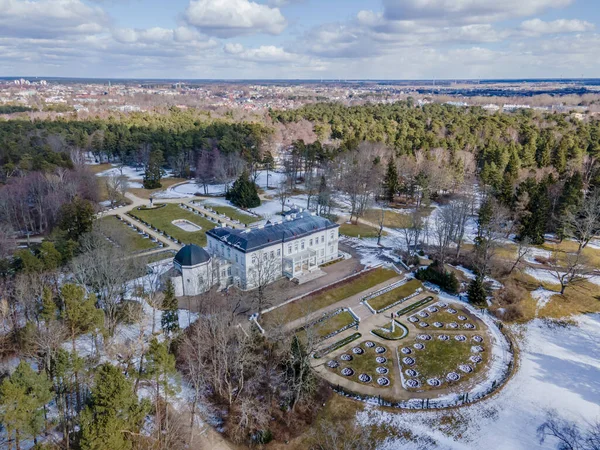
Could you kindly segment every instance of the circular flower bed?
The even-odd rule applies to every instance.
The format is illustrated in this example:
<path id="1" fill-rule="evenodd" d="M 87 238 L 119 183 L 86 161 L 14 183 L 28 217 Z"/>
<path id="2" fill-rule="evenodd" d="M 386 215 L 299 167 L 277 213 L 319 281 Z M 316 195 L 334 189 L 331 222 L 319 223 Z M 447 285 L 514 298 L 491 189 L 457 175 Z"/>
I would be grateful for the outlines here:
<path id="1" fill-rule="evenodd" d="M 383 347 L 379 346 L 375 348 L 375 352 L 378 354 L 381 354 L 386 352 L 386 349 Z"/>
<path id="2" fill-rule="evenodd" d="M 478 343 L 482 343 L 483 341 L 483 337 L 482 337 L 478 335 L 475 335 L 472 337 L 473 341 L 474 341 Z"/>
<path id="3" fill-rule="evenodd" d="M 352 350 L 353 353 L 357 355 L 361 355 L 365 352 L 364 351 L 362 348 L 358 347 L 354 347 Z"/>
<path id="4" fill-rule="evenodd" d="M 432 339 L 430 335 L 426 334 L 421 334 L 417 336 L 418 339 L 428 341 Z"/>
<path id="5" fill-rule="evenodd" d="M 437 321 L 433 323 L 434 326 L 438 328 L 444 327 L 443 326 L 444 324 L 440 322 L 437 322 Z"/>
<path id="6" fill-rule="evenodd" d="M 432 313 L 438 312 L 440 310 L 435 306 L 431 306 L 427 308 L 428 311 Z"/>
<path id="7" fill-rule="evenodd" d="M 475 346 L 471 347 L 471 352 L 475 353 L 479 353 L 484 351 L 483 347 L 481 346 Z"/>
<path id="8" fill-rule="evenodd" d="M 467 364 L 461 364 L 463 365 L 459 365 L 459 368 L 462 372 L 467 373 L 472 373 L 473 371 L 473 367 Z"/>
<path id="9" fill-rule="evenodd" d="M 367 374 L 363 374 L 365 373 L 361 374 L 360 374 L 358 378 L 359 380 L 360 381 L 364 383 L 368 383 L 372 381 L 372 377 Z"/>
<path id="10" fill-rule="evenodd" d="M 416 349 L 419 350 L 423 350 L 425 348 L 424 344 L 420 343 L 416 343 L 412 346 Z"/>
<path id="11" fill-rule="evenodd" d="M 456 341 L 462 342 L 466 341 L 466 336 L 462 335 L 456 335 L 455 338 Z"/>
<path id="12" fill-rule="evenodd" d="M 442 341 L 448 341 L 450 339 L 448 335 L 443 335 L 443 334 L 438 336 L 438 339 Z"/>
<path id="13" fill-rule="evenodd" d="M 384 377 L 380 377 L 377 379 L 377 383 L 381 386 L 385 386 L 389 385 L 390 382 L 388 378 Z"/>
<path id="14" fill-rule="evenodd" d="M 463 315 L 458 315 L 458 319 L 463 321 L 467 320 L 467 317 Z"/>
<path id="15" fill-rule="evenodd" d="M 441 385 L 441 381 L 439 379 L 435 378 L 431 378 L 427 380 L 427 382 L 428 384 L 433 387 L 437 387 Z"/>
<path id="16" fill-rule="evenodd" d="M 407 369 L 405 372 L 406 375 L 410 377 L 414 377 L 418 376 L 418 372 L 416 370 L 412 369 Z"/>
<path id="17" fill-rule="evenodd" d="M 420 327 L 425 328 L 429 326 L 429 324 L 425 322 L 420 322 L 419 325 Z"/>
<path id="18" fill-rule="evenodd" d="M 329 368 L 335 368 L 339 367 L 339 363 L 338 362 L 334 360 L 330 360 L 327 364 Z"/>
<path id="19" fill-rule="evenodd" d="M 413 379 L 409 379 L 407 380 L 406 381 L 406 386 L 410 388 L 416 388 L 420 386 L 420 384 L 418 380 Z"/>
<path id="20" fill-rule="evenodd" d="M 353 369 L 349 368 L 345 368 L 341 370 L 341 374 L 345 376 L 352 376 L 354 373 Z"/>
<path id="21" fill-rule="evenodd" d="M 456 314 L 457 312 L 458 311 L 452 308 L 447 308 L 446 311 L 451 314 Z"/>
<path id="22" fill-rule="evenodd" d="M 454 329 L 458 328 L 458 324 L 456 322 L 452 322 L 448 324 L 448 327 Z"/>
<path id="23" fill-rule="evenodd" d="M 473 329 L 476 327 L 473 324 L 469 323 L 465 323 L 464 326 L 465 329 Z"/>
<path id="24" fill-rule="evenodd" d="M 377 367 L 376 370 L 377 373 L 381 375 L 385 375 L 388 374 L 389 370 L 387 368 L 383 367 Z"/>
<path id="25" fill-rule="evenodd" d="M 418 312 L 418 315 L 423 318 L 425 318 L 429 317 L 429 314 L 425 311 L 422 311 Z"/>
<path id="26" fill-rule="evenodd" d="M 482 362 L 482 358 L 478 355 L 473 355 L 469 357 L 470 361 L 476 364 Z"/>
<path id="27" fill-rule="evenodd" d="M 379 357 L 376 357 L 376 362 L 379 364 L 383 364 L 387 362 L 387 358 L 381 356 L 377 356 Z"/>
<path id="28" fill-rule="evenodd" d="M 402 353 L 407 355 L 412 353 L 412 350 L 411 349 L 407 347 L 403 347 L 401 350 Z"/>
<path id="29" fill-rule="evenodd" d="M 419 321 L 419 318 L 414 316 L 412 316 L 408 318 L 408 321 L 412 323 L 415 323 Z"/>
<path id="30" fill-rule="evenodd" d="M 437 305 L 442 308 L 446 308 L 448 305 L 447 303 L 443 302 L 438 302 Z"/>
<path id="31" fill-rule="evenodd" d="M 367 348 L 371 348 L 375 347 L 375 343 L 371 341 L 367 341 L 364 343 Z"/>
<path id="32" fill-rule="evenodd" d="M 454 381 L 454 382 L 459 380 L 460 379 L 460 375 L 459 374 L 455 372 L 452 372 L 447 374 L 446 379 L 449 381 Z"/>
<path id="33" fill-rule="evenodd" d="M 410 357 L 406 357 L 402 360 L 404 364 L 409 365 L 413 365 L 415 362 L 416 361 L 412 358 Z"/>
<path id="34" fill-rule="evenodd" d="M 340 357 L 341 360 L 346 361 L 351 361 L 353 359 L 351 355 L 347 354 L 342 354 Z"/>

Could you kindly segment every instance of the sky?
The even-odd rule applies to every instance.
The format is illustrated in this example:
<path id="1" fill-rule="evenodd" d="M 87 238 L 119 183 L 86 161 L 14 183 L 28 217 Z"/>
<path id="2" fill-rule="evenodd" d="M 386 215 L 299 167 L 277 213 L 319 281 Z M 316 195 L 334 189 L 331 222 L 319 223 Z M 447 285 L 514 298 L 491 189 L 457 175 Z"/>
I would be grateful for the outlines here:
<path id="1" fill-rule="evenodd" d="M 0 76 L 207 79 L 447 79 L 600 77 L 600 0 L 0 0 Z"/>

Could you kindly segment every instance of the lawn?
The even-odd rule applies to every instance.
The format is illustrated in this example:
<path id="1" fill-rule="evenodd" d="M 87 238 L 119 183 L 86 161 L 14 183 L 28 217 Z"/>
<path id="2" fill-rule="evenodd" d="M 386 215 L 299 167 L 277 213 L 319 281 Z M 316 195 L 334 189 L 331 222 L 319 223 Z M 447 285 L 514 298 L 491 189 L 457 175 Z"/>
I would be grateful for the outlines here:
<path id="1" fill-rule="evenodd" d="M 357 320 L 347 311 L 343 311 L 332 316 L 310 327 L 310 332 L 318 341 L 326 337 L 332 333 L 352 324 Z M 302 330 L 297 333 L 301 339 L 305 340 L 306 330 Z"/>
<path id="2" fill-rule="evenodd" d="M 415 292 L 418 288 L 422 287 L 422 283 L 419 280 L 413 279 L 398 287 L 388 292 L 368 300 L 367 302 L 372 309 L 376 311 L 379 311 L 393 304 L 399 300 L 406 297 Z"/>
<path id="3" fill-rule="evenodd" d="M 149 190 L 151 189 L 137 188 L 129 188 L 128 191 L 141 198 L 149 199 L 152 194 L 162 191 L 176 184 L 183 182 L 190 181 L 183 178 L 165 178 L 161 180 L 162 187 L 160 188 Z"/>
<path id="4" fill-rule="evenodd" d="M 467 336 L 467 340 L 463 342 L 455 341 L 454 335 L 450 335 L 450 339 L 446 341 L 439 340 L 436 334 L 432 334 L 433 339 L 429 341 L 414 340 L 425 345 L 424 350 L 416 350 L 412 345 L 408 346 L 413 352 L 409 355 L 405 355 L 399 350 L 405 346 L 398 347 L 404 378 L 407 380 L 406 369 L 415 369 L 419 375 L 411 378 L 419 380 L 421 386 L 413 389 L 420 391 L 424 390 L 439 389 L 463 382 L 482 370 L 488 358 L 488 352 L 475 353 L 471 351 L 472 346 L 480 345 L 487 350 L 487 342 L 486 337 L 481 345 L 471 341 L 471 336 Z M 461 378 L 455 382 L 447 381 L 446 375 L 452 372 L 458 373 Z M 457 368 L 463 364 L 469 364 L 474 370 L 469 375 Z M 426 381 L 432 378 L 436 378 L 442 382 L 439 387 L 432 387 Z M 472 355 L 479 355 L 484 360 L 476 365 L 469 360 Z M 412 365 L 407 365 L 402 360 L 407 356 L 413 357 L 416 362 Z"/>
<path id="5" fill-rule="evenodd" d="M 145 264 L 149 264 L 167 259 L 171 259 L 175 256 L 176 252 L 169 250 L 164 250 L 166 251 L 154 253 L 150 255 L 146 256 L 140 256 L 137 258 L 142 258 Z"/>
<path id="6" fill-rule="evenodd" d="M 374 238 L 378 237 L 379 230 L 377 228 L 358 222 L 358 224 L 351 224 L 345 223 L 341 224 L 339 232 L 343 235 L 351 237 L 370 238 Z M 386 235 L 385 231 L 381 235 Z"/>
<path id="7" fill-rule="evenodd" d="M 223 214 L 234 220 L 247 225 L 254 223 L 262 219 L 243 212 L 233 207 L 216 205 L 207 204 L 204 206 L 209 206 L 213 210 L 219 214 Z"/>
<path id="8" fill-rule="evenodd" d="M 389 210 L 384 210 L 384 215 L 383 222 L 385 227 L 392 228 L 408 228 L 411 222 L 411 218 L 409 215 L 396 212 Z M 381 209 L 370 209 L 365 212 L 364 216 L 365 220 L 378 225 L 381 218 Z"/>
<path id="9" fill-rule="evenodd" d="M 288 323 L 345 299 L 360 293 L 399 275 L 391 270 L 381 268 L 377 268 L 367 272 L 362 273 L 351 279 L 342 281 L 321 291 L 287 304 L 272 311 L 262 316 L 261 321 L 266 326 L 278 323 L 280 319 L 282 323 Z"/>
<path id="10" fill-rule="evenodd" d="M 388 340 L 398 340 L 402 339 L 408 335 L 408 329 L 402 324 L 395 319 L 395 328 L 393 332 L 391 330 L 391 322 L 388 326 L 372 330 L 373 334 L 383 339 Z"/>
<path id="11" fill-rule="evenodd" d="M 417 309 L 431 302 L 434 298 L 431 296 L 429 296 L 400 310 L 396 313 L 396 316 L 399 317 Z"/>
<path id="12" fill-rule="evenodd" d="M 115 216 L 108 216 L 99 220 L 101 231 L 114 245 L 136 252 L 137 251 L 149 250 L 158 247 L 158 243 L 152 242 L 149 238 L 145 238 L 136 231 L 120 221 Z"/>
<path id="13" fill-rule="evenodd" d="M 201 246 L 205 246 L 207 241 L 205 232 L 215 227 L 214 223 L 183 209 L 176 204 L 167 204 L 163 207 L 145 210 L 133 209 L 130 213 L 134 216 L 149 223 L 173 237 L 186 244 L 192 243 Z M 201 227 L 202 231 L 187 232 L 172 224 L 172 220 L 185 219 Z"/>
<path id="14" fill-rule="evenodd" d="M 393 367 L 394 359 L 389 348 L 376 344 L 386 349 L 386 351 L 380 355 L 375 352 L 376 347 L 368 348 L 364 343 L 368 341 L 364 341 L 359 344 L 348 347 L 347 351 L 342 354 L 352 355 L 352 361 L 345 361 L 341 359 L 341 354 L 334 359 L 339 363 L 339 367 L 335 368 L 327 368 L 343 378 L 349 379 L 361 385 L 365 385 L 382 388 L 392 387 L 394 378 L 393 373 Z M 391 382 L 386 386 L 379 386 L 377 383 L 377 377 L 385 376 Z M 341 370 L 346 367 L 353 368 L 354 374 L 350 376 L 345 376 L 341 374 Z M 360 374 L 366 374 L 372 377 L 371 382 L 361 382 L 358 378 Z M 376 367 L 384 367 L 388 369 L 387 375 L 381 375 L 376 372 Z M 365 352 L 361 355 L 354 354 L 352 349 L 358 346 Z M 376 363 L 376 356 L 383 356 L 388 360 L 384 363 Z"/>
<path id="15" fill-rule="evenodd" d="M 479 328 L 475 319 L 468 311 L 453 304 L 448 306 L 458 312 L 454 313 L 447 312 L 447 308 L 441 308 L 436 312 L 431 312 L 426 309 L 421 310 L 428 314 L 428 317 L 424 318 L 419 316 L 417 312 L 410 317 L 417 317 L 420 322 L 424 322 L 428 324 L 430 330 L 441 330 L 445 329 L 451 331 L 454 329 L 449 328 L 447 324 L 454 322 L 460 326 L 454 330 L 464 330 L 466 329 L 462 326 L 467 323 L 474 325 L 473 331 Z M 433 322 L 440 322 L 444 324 L 444 326 L 439 328 L 433 326 Z M 457 316 L 463 316 L 467 317 L 467 320 L 460 320 Z M 415 327 L 420 328 L 416 322 Z"/>

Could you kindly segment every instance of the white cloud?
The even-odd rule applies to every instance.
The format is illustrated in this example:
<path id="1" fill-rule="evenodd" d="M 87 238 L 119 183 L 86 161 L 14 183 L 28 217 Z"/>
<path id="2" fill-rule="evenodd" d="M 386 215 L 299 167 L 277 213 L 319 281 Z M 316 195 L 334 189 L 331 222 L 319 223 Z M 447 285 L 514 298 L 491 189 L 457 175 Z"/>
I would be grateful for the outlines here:
<path id="1" fill-rule="evenodd" d="M 206 34 L 226 38 L 235 36 L 259 33 L 266 33 L 276 35 L 281 33 L 285 28 L 287 24 L 286 20 L 278 8 L 274 8 L 247 0 L 191 0 L 184 17 L 189 24 L 196 27 Z"/>
<path id="2" fill-rule="evenodd" d="M 570 5 L 575 0 L 443 0 L 383 0 L 385 17 L 394 20 L 430 20 L 457 23 L 481 23 L 497 21 L 518 17 L 522 17 L 534 15 L 551 8 L 560 8 Z"/>
<path id="3" fill-rule="evenodd" d="M 581 20 L 575 20 L 561 19 L 548 22 L 542 20 L 538 18 L 528 20 L 521 23 L 520 29 L 527 33 L 534 35 L 550 34 L 569 33 L 584 32 L 594 30 L 594 24 Z"/>
<path id="4" fill-rule="evenodd" d="M 42 0 L 38 1 L 22 0 L 0 0 L 0 36 L 7 36 L 37 38 L 60 37 L 65 35 L 98 33 L 102 31 L 108 22 L 108 18 L 101 8 L 88 6 L 79 0 Z"/>
<path id="5" fill-rule="evenodd" d="M 233 55 L 238 58 L 249 61 L 267 63 L 282 63 L 299 62 L 305 58 L 304 56 L 288 52 L 281 47 L 271 46 L 261 46 L 257 48 L 246 48 L 240 44 L 235 44 L 229 43 L 225 45 L 224 50 L 227 54 Z"/>

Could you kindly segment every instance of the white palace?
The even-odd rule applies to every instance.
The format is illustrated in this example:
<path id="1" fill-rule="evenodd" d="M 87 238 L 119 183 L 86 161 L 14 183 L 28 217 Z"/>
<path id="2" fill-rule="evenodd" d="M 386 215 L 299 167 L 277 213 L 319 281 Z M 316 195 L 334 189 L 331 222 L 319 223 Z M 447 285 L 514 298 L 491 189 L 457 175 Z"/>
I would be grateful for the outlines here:
<path id="1" fill-rule="evenodd" d="M 174 259 L 174 265 L 169 275 L 174 284 L 177 296 L 199 295 L 217 284 L 222 289 L 233 284 L 244 290 L 249 290 L 273 281 L 284 276 L 290 279 L 302 280 L 319 271 L 319 266 L 338 258 L 339 225 L 313 213 L 301 212 L 288 214 L 279 222 L 269 221 L 266 225 L 255 228 L 235 229 L 223 226 L 207 231 L 207 250 L 195 245 L 187 245 L 178 252 Z"/>

